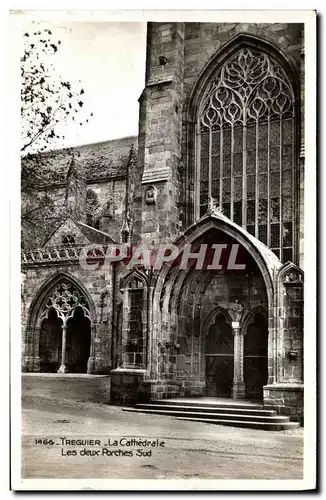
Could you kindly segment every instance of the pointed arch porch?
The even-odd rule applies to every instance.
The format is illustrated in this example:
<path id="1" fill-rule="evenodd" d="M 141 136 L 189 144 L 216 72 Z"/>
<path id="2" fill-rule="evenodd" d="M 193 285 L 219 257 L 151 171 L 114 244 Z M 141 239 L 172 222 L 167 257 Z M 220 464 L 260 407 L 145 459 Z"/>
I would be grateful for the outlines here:
<path id="1" fill-rule="evenodd" d="M 90 341 L 89 354 L 87 364 L 87 373 L 93 373 L 95 358 L 95 340 L 97 328 L 97 316 L 95 304 L 89 292 L 75 276 L 67 272 L 60 272 L 54 274 L 45 280 L 40 287 L 31 304 L 29 309 L 27 325 L 24 334 L 24 349 L 22 363 L 22 372 L 36 372 L 40 371 L 40 358 L 39 354 L 40 342 L 40 337 L 42 322 L 47 319 L 51 311 L 55 311 L 62 324 L 61 362 L 60 373 L 65 373 L 64 362 L 66 347 L 67 329 L 74 322 L 75 314 L 79 317 L 81 313 L 85 320 L 89 322 L 90 334 Z M 67 300 L 71 300 L 71 307 L 67 303 L 62 311 L 53 301 L 50 305 L 51 295 L 61 286 L 69 287 L 73 292 L 73 298 L 70 292 L 65 293 Z"/>
<path id="2" fill-rule="evenodd" d="M 213 211 L 202 217 L 199 221 L 188 228 L 183 235 L 173 243 L 179 247 L 181 253 L 183 245 L 195 244 L 209 232 L 215 229 L 235 239 L 248 253 L 257 265 L 265 285 L 268 304 L 268 327 L 269 331 L 268 342 L 268 349 L 270 361 L 269 366 L 269 383 L 274 383 L 276 375 L 273 362 L 276 350 L 276 339 L 277 321 L 275 295 L 277 274 L 282 265 L 278 258 L 264 245 L 251 235 L 217 211 Z M 170 325 L 178 315 L 175 309 L 183 285 L 191 272 L 191 268 L 179 273 L 170 273 L 171 266 L 166 265 L 162 270 L 152 277 L 151 288 L 154 292 L 150 296 L 150 306 L 154 316 L 149 325 L 149 333 L 152 348 L 149 354 L 149 362 L 148 369 L 151 380 L 158 377 L 157 366 L 158 359 L 157 346 L 162 331 L 161 316 L 158 312 L 160 308 L 160 303 L 166 305 L 171 302 L 170 311 L 164 310 L 165 323 L 168 323 L 167 313 L 170 317 Z M 173 287 L 167 280 L 171 275 L 173 279 Z M 238 345 L 237 350 L 241 349 L 241 339 L 239 335 Z M 177 290 L 171 299 L 172 289 Z M 171 335 L 173 345 L 175 335 Z M 169 332 L 165 332 L 166 337 L 169 337 Z M 227 309 L 233 305 L 227 304 Z M 169 299 L 165 294 L 170 294 Z M 202 323 L 200 330 L 204 328 Z M 241 380 L 241 369 L 239 377 Z"/>

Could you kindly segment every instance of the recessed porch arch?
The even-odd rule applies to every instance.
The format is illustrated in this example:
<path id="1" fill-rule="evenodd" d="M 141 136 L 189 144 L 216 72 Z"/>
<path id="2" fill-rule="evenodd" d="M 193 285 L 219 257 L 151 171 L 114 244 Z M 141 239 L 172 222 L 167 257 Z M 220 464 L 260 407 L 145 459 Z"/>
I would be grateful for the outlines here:
<path id="1" fill-rule="evenodd" d="M 273 353 L 273 343 L 275 339 L 274 330 L 276 326 L 275 321 L 276 316 L 275 312 L 275 276 L 282 265 L 278 258 L 264 245 L 244 230 L 219 213 L 205 215 L 201 220 L 194 224 L 178 239 L 173 243 L 179 246 L 181 253 L 183 245 L 190 244 L 195 244 L 203 239 L 208 232 L 217 230 L 232 238 L 247 251 L 250 257 L 256 264 L 265 286 L 267 298 L 266 309 L 268 313 L 270 332 L 268 340 L 269 344 L 269 353 Z M 164 314 L 167 324 L 171 323 L 170 332 L 165 332 L 166 336 L 176 333 L 176 328 L 173 324 L 178 316 L 176 306 L 185 283 L 190 286 L 187 280 L 192 281 L 191 272 L 194 266 L 190 266 L 183 272 L 171 272 L 171 266 L 166 265 L 152 279 L 152 305 L 154 313 L 159 305 L 171 303 L 168 313 L 165 308 Z M 157 359 L 156 346 L 158 339 L 162 332 L 161 325 L 161 315 L 157 315 L 149 326 L 152 346 L 149 359 L 152 379 L 156 375 Z M 194 286 L 204 291 L 210 282 L 209 278 L 204 277 L 207 271 L 201 271 L 202 275 L 200 280 L 194 281 Z M 271 363 L 270 380 L 275 375 Z M 168 293 L 169 297 L 162 297 L 162 293 Z M 203 330 L 202 322 L 199 330 Z M 171 317 L 165 317 L 169 313 Z M 171 283 L 166 282 L 171 279 Z"/>

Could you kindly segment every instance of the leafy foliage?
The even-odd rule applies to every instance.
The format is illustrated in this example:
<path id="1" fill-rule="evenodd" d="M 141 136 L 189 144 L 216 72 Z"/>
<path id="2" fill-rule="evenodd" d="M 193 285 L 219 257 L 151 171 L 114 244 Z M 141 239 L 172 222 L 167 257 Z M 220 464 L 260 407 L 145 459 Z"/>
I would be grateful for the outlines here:
<path id="1" fill-rule="evenodd" d="M 75 89 L 72 83 L 60 77 L 56 70 L 56 55 L 61 46 L 61 41 L 56 39 L 54 33 L 49 29 L 37 30 L 25 33 L 23 51 L 21 62 L 21 145 L 22 162 L 21 166 L 22 216 L 22 242 L 23 248 L 28 240 L 34 246 L 42 243 L 42 239 L 38 239 L 37 235 L 47 236 L 54 226 L 58 225 L 65 217 L 66 211 L 64 204 L 50 198 L 46 193 L 46 186 L 49 182 L 49 172 L 52 178 L 50 182 L 66 182 L 56 170 L 56 165 L 60 156 L 64 155 L 69 165 L 75 161 L 75 150 L 71 148 L 60 151 L 53 151 L 53 146 L 57 146 L 66 138 L 57 131 L 62 129 L 62 124 L 69 120 L 76 121 L 80 126 L 89 121 L 91 114 L 85 119 L 79 118 L 83 110 L 85 92 L 79 83 Z"/>
<path id="2" fill-rule="evenodd" d="M 77 116 L 83 108 L 84 104 L 83 97 L 85 93 L 83 88 L 74 89 L 71 83 L 63 79 L 56 73 L 55 64 L 55 56 L 61 45 L 61 40 L 56 41 L 54 35 L 50 29 L 45 29 L 24 34 L 24 52 L 21 59 L 21 76 L 22 80 L 21 93 L 21 112 L 22 126 L 21 149 L 22 153 L 42 152 L 50 148 L 53 143 L 65 138 L 57 132 L 57 125 L 69 119 L 77 120 Z M 89 120 L 89 116 L 85 121 L 79 121 L 80 126 Z"/>

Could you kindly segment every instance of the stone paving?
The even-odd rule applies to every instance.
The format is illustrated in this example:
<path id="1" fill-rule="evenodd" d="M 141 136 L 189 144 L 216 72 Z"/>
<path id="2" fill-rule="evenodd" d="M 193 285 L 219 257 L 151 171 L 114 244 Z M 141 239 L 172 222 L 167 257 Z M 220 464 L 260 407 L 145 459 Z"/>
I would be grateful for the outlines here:
<path id="1" fill-rule="evenodd" d="M 28 391 L 23 395 L 22 406 L 22 478 L 77 479 L 81 478 L 114 479 L 128 478 L 161 479 L 197 478 L 204 479 L 302 479 L 303 469 L 303 429 L 277 432 L 233 428 L 201 423 L 181 421 L 168 417 L 149 415 L 136 415 L 123 412 L 121 407 L 111 406 L 99 403 L 90 403 L 54 392 L 43 394 Z M 134 438 L 164 441 L 164 446 L 155 447 L 139 446 L 127 447 L 126 443 Z M 61 438 L 72 439 L 90 439 L 100 441 L 100 445 L 65 445 Z M 53 439 L 54 445 L 36 444 L 35 439 Z M 79 454 L 85 448 L 93 452 L 97 450 L 96 456 Z M 138 449 L 142 450 L 143 456 L 138 456 Z M 111 453 L 120 449 L 117 456 Z M 75 454 L 67 453 L 74 450 Z M 114 445 L 115 439 L 119 445 Z M 109 451 L 103 453 L 103 448 Z M 151 456 L 146 455 L 151 450 Z"/>

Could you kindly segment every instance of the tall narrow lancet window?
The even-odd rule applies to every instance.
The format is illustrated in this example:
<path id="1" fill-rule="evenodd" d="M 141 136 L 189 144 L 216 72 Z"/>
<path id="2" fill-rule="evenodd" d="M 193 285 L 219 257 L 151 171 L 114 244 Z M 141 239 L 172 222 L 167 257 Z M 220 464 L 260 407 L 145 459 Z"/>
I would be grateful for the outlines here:
<path id="1" fill-rule="evenodd" d="M 296 148 L 295 103 L 293 89 L 287 73 L 281 65 L 269 54 L 250 48 L 241 48 L 219 67 L 205 93 L 199 109 L 197 128 L 197 217 L 204 215 L 212 202 L 220 208 L 224 214 L 272 249 L 279 258 L 284 261 L 293 260 L 294 230 L 294 184 Z"/>

